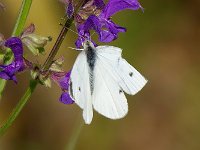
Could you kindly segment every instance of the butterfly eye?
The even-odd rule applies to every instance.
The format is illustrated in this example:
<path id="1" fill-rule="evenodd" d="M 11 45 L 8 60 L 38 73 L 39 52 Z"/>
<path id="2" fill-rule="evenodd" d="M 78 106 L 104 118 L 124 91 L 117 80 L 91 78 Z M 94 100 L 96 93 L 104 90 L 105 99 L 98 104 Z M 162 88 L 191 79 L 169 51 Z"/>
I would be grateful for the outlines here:
<path id="1" fill-rule="evenodd" d="M 133 76 L 133 72 L 131 72 L 128 74 L 132 77 Z"/>
<path id="2" fill-rule="evenodd" d="M 81 90 L 80 86 L 78 90 L 81 91 Z"/>

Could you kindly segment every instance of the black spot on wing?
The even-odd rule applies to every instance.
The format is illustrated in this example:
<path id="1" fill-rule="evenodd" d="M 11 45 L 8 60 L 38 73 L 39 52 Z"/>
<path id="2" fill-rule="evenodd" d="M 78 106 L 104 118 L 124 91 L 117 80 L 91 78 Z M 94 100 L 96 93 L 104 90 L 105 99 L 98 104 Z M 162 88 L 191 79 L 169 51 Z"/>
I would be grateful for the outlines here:
<path id="1" fill-rule="evenodd" d="M 128 74 L 132 77 L 133 76 L 133 72 L 131 72 Z"/>
<path id="2" fill-rule="evenodd" d="M 121 90 L 119 90 L 119 94 L 123 93 L 123 91 Z"/>

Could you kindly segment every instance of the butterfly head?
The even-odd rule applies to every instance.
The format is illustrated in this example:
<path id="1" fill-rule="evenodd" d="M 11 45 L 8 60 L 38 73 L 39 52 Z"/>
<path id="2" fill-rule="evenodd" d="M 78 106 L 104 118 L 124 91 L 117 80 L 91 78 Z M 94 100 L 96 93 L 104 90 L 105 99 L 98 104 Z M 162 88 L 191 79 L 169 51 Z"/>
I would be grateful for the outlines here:
<path id="1" fill-rule="evenodd" d="M 95 48 L 93 43 L 89 40 L 85 40 L 83 43 L 83 47 L 85 50 L 89 48 L 87 47 Z"/>

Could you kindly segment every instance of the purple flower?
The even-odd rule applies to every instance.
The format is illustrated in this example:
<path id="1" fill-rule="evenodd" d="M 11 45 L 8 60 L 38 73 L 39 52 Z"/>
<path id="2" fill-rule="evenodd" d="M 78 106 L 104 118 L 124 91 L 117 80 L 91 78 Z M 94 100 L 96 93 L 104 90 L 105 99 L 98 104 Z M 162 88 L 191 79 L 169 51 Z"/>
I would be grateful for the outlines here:
<path id="1" fill-rule="evenodd" d="M 34 33 L 35 31 L 35 26 L 34 24 L 30 24 L 22 33 L 20 37 L 22 41 L 22 42 L 34 55 L 38 55 L 45 52 L 45 51 L 44 47 L 46 46 L 48 42 L 52 40 L 51 37 L 46 37 L 38 35 Z"/>
<path id="2" fill-rule="evenodd" d="M 74 102 L 70 96 L 68 92 L 69 88 L 69 83 L 71 71 L 70 71 L 66 73 L 62 72 L 57 72 L 56 74 L 56 72 L 52 74 L 51 78 L 59 85 L 63 92 L 62 93 L 59 99 L 60 101 L 61 102 L 65 104 L 73 104 Z"/>
<path id="3" fill-rule="evenodd" d="M 64 77 L 60 78 L 58 82 L 60 87 L 61 87 L 62 90 L 68 90 L 69 88 L 69 83 L 71 72 L 72 71 L 70 71 L 66 73 Z"/>
<path id="4" fill-rule="evenodd" d="M 100 16 L 100 18 L 107 18 L 107 19 L 111 17 L 113 15 L 118 12 L 126 9 L 137 10 L 141 8 L 142 9 L 143 9 L 139 2 L 136 0 L 110 0 L 106 6 L 104 8 Z"/>
<path id="5" fill-rule="evenodd" d="M 13 61 L 11 64 L 7 65 L 3 66 L 5 65 L 1 65 L 0 68 L 2 69 L 0 73 L 0 78 L 7 80 L 13 80 L 16 84 L 17 82 L 17 80 L 15 74 L 17 72 L 19 72 L 23 70 L 23 63 L 20 61 Z"/>
<path id="6" fill-rule="evenodd" d="M 98 7 L 96 8 L 103 8 L 105 5 L 103 1 L 104 0 L 94 0 L 94 5 Z"/>
<path id="7" fill-rule="evenodd" d="M 83 9 L 86 9 L 87 7 L 87 10 L 91 8 L 91 6 L 93 6 L 97 8 L 103 8 L 105 5 L 103 1 L 104 0 L 85 0 L 85 3 L 83 5 Z"/>
<path id="8" fill-rule="evenodd" d="M 76 42 L 76 45 L 79 49 L 82 45 L 82 42 L 86 39 L 90 39 L 90 30 L 95 30 L 99 37 L 99 41 L 104 42 L 110 42 L 116 39 L 117 39 L 119 31 L 120 32 L 126 32 L 126 29 L 117 25 L 113 22 L 111 21 L 110 17 L 116 13 L 118 12 L 126 9 L 137 10 L 140 8 L 142 9 L 141 5 L 140 4 L 137 0 L 110 0 L 105 7 L 104 7 L 99 15 L 95 15 L 95 14 L 89 16 L 85 22 L 81 24 L 78 24 L 77 29 L 78 27 L 78 32 L 80 36 Z"/>
<path id="9" fill-rule="evenodd" d="M 17 82 L 17 80 L 15 74 L 22 71 L 27 67 L 26 65 L 28 64 L 27 60 L 24 60 L 23 55 L 23 48 L 22 43 L 20 39 L 16 37 L 12 37 L 5 41 L 5 46 L 11 49 L 14 55 L 14 60 L 11 64 L 7 65 L 0 65 L 0 70 L 1 68 L 0 74 L 0 78 L 2 78 L 6 80 L 13 80 L 16 84 Z"/>
<path id="10" fill-rule="evenodd" d="M 61 2 L 65 4 L 66 9 L 66 13 L 69 19 L 70 18 L 71 18 L 74 12 L 73 0 L 60 0 Z"/>
<path id="11" fill-rule="evenodd" d="M 71 98 L 68 92 L 63 92 L 60 97 L 59 101 L 65 104 L 73 104 L 74 102 Z"/>
<path id="12" fill-rule="evenodd" d="M 69 18 L 71 18 L 74 12 L 74 10 L 73 3 L 71 2 L 69 2 L 67 9 L 67 11 L 66 11 Z"/>

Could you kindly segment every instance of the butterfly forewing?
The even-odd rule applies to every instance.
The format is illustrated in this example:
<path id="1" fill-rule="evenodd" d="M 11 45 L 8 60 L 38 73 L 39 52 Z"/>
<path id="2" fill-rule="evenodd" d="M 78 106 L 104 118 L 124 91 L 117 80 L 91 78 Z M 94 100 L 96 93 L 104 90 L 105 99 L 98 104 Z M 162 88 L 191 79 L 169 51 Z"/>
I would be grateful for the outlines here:
<path id="1" fill-rule="evenodd" d="M 94 109 L 101 114 L 111 119 L 118 119 L 123 117 L 127 114 L 128 110 L 128 106 L 126 98 L 124 94 L 119 85 L 111 75 L 107 73 L 107 71 L 103 66 L 102 62 L 97 59 L 96 63 L 95 72 L 94 92 L 92 96 L 92 101 Z"/>
<path id="2" fill-rule="evenodd" d="M 85 53 L 83 50 L 78 56 L 72 70 L 70 78 L 70 94 L 71 96 L 74 100 L 76 104 L 80 106 L 83 110 L 83 117 L 86 123 L 89 124 L 91 121 L 93 116 L 92 101 L 90 89 L 89 79 L 88 66 L 86 58 Z"/>
<path id="3" fill-rule="evenodd" d="M 121 79 L 120 84 L 126 93 L 133 95 L 139 92 L 144 86 L 147 82 L 147 80 L 133 67 L 124 59 L 120 59 L 118 64 L 118 68 L 116 69 Z"/>
<path id="4" fill-rule="evenodd" d="M 98 48 L 97 46 L 97 56 L 102 63 L 102 66 L 107 70 L 107 74 L 108 74 L 114 78 L 115 80 L 123 90 L 124 91 L 128 94 L 134 95 L 135 94 L 143 88 L 147 81 L 137 70 L 128 63 L 125 59 L 121 58 L 121 52 L 119 48 L 111 46 L 102 46 L 104 47 L 102 50 L 102 47 Z"/>

